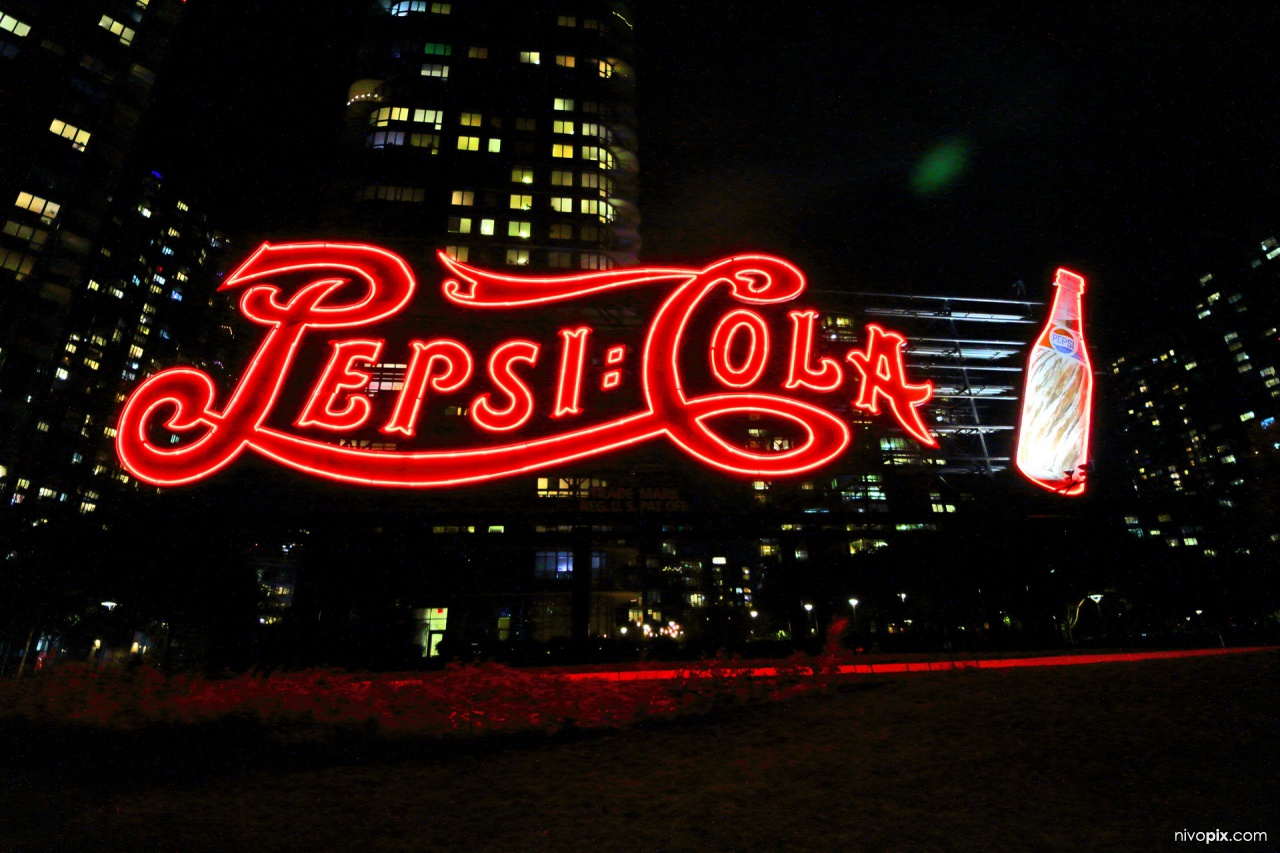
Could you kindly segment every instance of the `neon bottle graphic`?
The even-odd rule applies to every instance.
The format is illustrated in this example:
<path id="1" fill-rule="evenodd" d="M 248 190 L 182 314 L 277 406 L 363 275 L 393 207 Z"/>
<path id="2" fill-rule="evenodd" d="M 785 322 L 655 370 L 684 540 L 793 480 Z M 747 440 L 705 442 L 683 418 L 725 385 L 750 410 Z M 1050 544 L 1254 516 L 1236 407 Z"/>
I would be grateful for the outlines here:
<path id="1" fill-rule="evenodd" d="M 1027 478 L 1041 487 L 1065 495 L 1078 495 L 1085 491 L 1090 429 L 1093 376 L 1083 332 L 1081 305 L 1085 282 L 1083 277 L 1064 269 L 1058 269 L 1054 283 L 1057 289 L 1049 319 L 1031 349 L 1027 366 L 1016 455 L 1016 466 Z"/>

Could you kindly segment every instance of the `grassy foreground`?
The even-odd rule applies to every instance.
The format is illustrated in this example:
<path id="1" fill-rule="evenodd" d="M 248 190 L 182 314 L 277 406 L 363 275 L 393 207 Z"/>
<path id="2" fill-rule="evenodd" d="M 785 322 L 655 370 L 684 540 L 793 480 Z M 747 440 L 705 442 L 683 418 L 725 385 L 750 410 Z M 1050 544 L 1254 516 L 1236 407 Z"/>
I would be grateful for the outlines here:
<path id="1" fill-rule="evenodd" d="M 0 724 L 1 850 L 165 851 L 426 850 L 1164 850 L 1190 846 L 1173 840 L 1175 830 L 1267 831 L 1271 842 L 1226 844 L 1237 851 L 1280 848 L 1280 653 L 1264 652 L 1222 657 L 1089 666 L 836 679 L 827 689 L 764 702 L 723 703 L 689 715 L 618 727 L 465 739 L 394 735 L 361 728 L 337 730 L 324 742 L 264 737 L 262 726 L 237 718 L 220 724 L 134 731 L 101 730 L 11 718 Z"/>

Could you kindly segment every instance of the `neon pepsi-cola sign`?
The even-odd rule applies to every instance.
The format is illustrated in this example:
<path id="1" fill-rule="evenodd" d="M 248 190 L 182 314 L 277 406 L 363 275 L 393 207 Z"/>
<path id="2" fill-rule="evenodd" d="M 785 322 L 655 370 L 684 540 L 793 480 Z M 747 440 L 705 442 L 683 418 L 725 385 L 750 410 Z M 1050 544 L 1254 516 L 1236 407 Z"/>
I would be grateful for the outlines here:
<path id="1" fill-rule="evenodd" d="M 859 345 L 837 357 L 819 352 L 818 311 L 794 305 L 807 286 L 802 271 L 783 259 L 758 254 L 726 258 L 701 269 L 644 267 L 548 276 L 511 275 L 488 271 L 438 255 L 446 271 L 438 302 L 415 303 L 418 282 L 408 264 L 394 253 L 368 244 L 294 243 L 260 246 L 219 288 L 241 291 L 239 312 L 266 331 L 230 395 L 222 403 L 211 376 L 190 366 L 165 370 L 142 382 L 127 399 L 118 427 L 116 448 L 123 467 L 142 481 L 163 487 L 190 484 L 213 475 L 249 451 L 288 467 L 334 481 L 385 487 L 434 488 L 485 482 L 596 457 L 649 442 L 666 441 L 705 465 L 732 475 L 778 479 L 814 471 L 840 457 L 853 441 L 850 425 L 836 408 L 888 415 L 924 446 L 938 446 L 920 415 L 933 387 L 907 379 L 902 335 L 869 323 Z M 633 339 L 623 340 L 617 323 L 600 322 L 602 300 L 624 305 Z M 761 422 L 790 437 L 765 447 L 742 438 Z M 461 329 L 497 337 L 484 346 L 464 338 Z"/>

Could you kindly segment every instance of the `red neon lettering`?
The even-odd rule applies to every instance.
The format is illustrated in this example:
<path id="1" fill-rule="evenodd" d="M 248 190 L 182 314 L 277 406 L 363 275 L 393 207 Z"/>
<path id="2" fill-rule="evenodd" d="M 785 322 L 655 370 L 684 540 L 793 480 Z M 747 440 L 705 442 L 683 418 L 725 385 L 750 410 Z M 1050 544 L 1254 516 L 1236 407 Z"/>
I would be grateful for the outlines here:
<path id="1" fill-rule="evenodd" d="M 389 421 L 381 430 L 385 433 L 399 433 L 412 438 L 416 433 L 416 424 L 429 387 L 444 394 L 456 391 L 470 379 L 473 371 L 472 356 L 465 346 L 453 340 L 442 339 L 428 342 L 414 341 L 410 344 L 413 352 L 394 411 Z"/>
<path id="2" fill-rule="evenodd" d="M 295 425 L 301 427 L 311 426 L 338 431 L 352 430 L 364 424 L 369 418 L 372 408 L 368 397 L 349 393 L 365 389 L 371 378 L 370 372 L 354 368 L 356 361 L 363 361 L 371 365 L 377 362 L 384 342 L 380 340 L 348 340 L 334 343 L 330 360 Z M 346 404 L 340 409 L 334 407 L 342 396 L 346 397 Z"/>
<path id="3" fill-rule="evenodd" d="M 791 311 L 788 315 L 792 322 L 793 333 L 787 379 L 783 387 L 789 390 L 803 387 L 822 392 L 834 391 L 843 382 L 843 372 L 838 362 L 831 357 L 822 357 L 816 370 L 810 366 L 813 351 L 814 327 L 818 314 L 817 310 Z"/>
<path id="4" fill-rule="evenodd" d="M 937 447 L 937 441 L 922 422 L 918 408 L 932 397 L 932 385 L 928 382 L 918 385 L 911 385 L 906 381 L 902 349 L 905 344 L 903 336 L 895 332 L 889 332 L 875 324 L 867 324 L 868 337 L 865 351 L 851 350 L 846 357 L 862 375 L 859 394 L 854 406 L 879 415 L 879 400 L 882 396 L 888 403 L 893 415 L 900 425 L 921 443 L 931 447 Z"/>
<path id="5" fill-rule="evenodd" d="M 461 311 L 512 310 L 646 287 L 668 292 L 648 325 L 635 374 L 643 402 L 635 411 L 592 426 L 464 449 L 386 451 L 320 440 L 266 426 L 304 337 L 314 330 L 361 327 L 392 317 L 410 302 L 417 283 L 401 258 L 377 247 L 349 244 L 302 243 L 261 247 L 229 276 L 222 289 L 244 288 L 240 309 L 250 321 L 266 327 L 264 339 L 228 400 L 219 407 L 211 379 L 196 369 L 165 370 L 142 383 L 128 399 L 120 420 L 117 447 L 122 464 L 140 480 L 157 485 L 179 485 L 207 477 L 231 463 L 245 448 L 300 471 L 344 482 L 395 487 L 440 487 L 480 482 L 580 460 L 665 436 L 688 454 L 719 470 L 754 477 L 782 477 L 814 470 L 840 456 L 852 440 L 848 425 L 833 412 L 809 402 L 759 390 L 696 395 L 686 385 L 679 363 L 694 316 L 715 292 L 749 307 L 730 312 L 713 333 L 712 368 L 730 389 L 759 383 L 768 360 L 769 329 L 761 312 L 799 297 L 806 285 L 802 272 L 784 260 L 761 255 L 730 257 L 702 269 L 628 268 L 563 276 L 523 277 L 485 271 L 439 256 L 451 276 L 442 284 L 443 297 Z M 414 341 L 403 386 L 383 431 L 413 437 L 428 389 L 446 394 L 467 384 L 474 369 L 470 351 L 456 340 Z M 354 393 L 368 385 L 368 374 L 354 364 L 378 360 L 381 341 L 339 340 L 300 420 L 335 431 L 368 417 L 369 398 Z M 498 345 L 487 360 L 493 390 L 474 399 L 469 415 L 484 431 L 510 434 L 529 422 L 536 409 L 533 390 L 516 366 L 536 367 L 540 346 L 533 341 L 515 340 Z M 872 410 L 886 396 L 896 417 L 926 444 L 935 444 L 914 408 L 928 398 L 929 387 L 907 384 L 901 359 L 901 336 L 873 331 L 866 352 L 848 355 L 865 377 L 858 404 Z M 580 413 L 588 327 L 561 331 L 560 384 L 549 417 Z M 744 415 L 763 416 L 792 426 L 799 437 L 786 451 L 761 452 L 737 446 L 720 431 Z M 793 355 L 788 378 L 811 391 L 823 391 L 832 380 L 831 360 L 820 358 L 812 369 L 812 317 L 793 311 Z M 602 374 L 602 389 L 618 387 L 624 375 L 619 367 Z M 606 365 L 621 365 L 627 349 L 618 345 L 607 350 Z M 178 444 L 152 438 L 161 427 L 178 436 Z"/>
<path id="6" fill-rule="evenodd" d="M 602 375 L 601 386 L 602 390 L 610 390 L 620 384 L 622 376 L 622 370 L 609 370 Z M 606 355 L 606 364 L 611 365 L 619 364 L 625 359 L 626 345 L 618 345 L 608 349 Z"/>
<path id="7" fill-rule="evenodd" d="M 496 348 L 490 358 L 488 367 L 490 378 L 499 391 L 508 397 L 510 402 L 505 408 L 499 409 L 490 404 L 491 394 L 480 395 L 473 402 L 470 408 L 471 419 L 479 426 L 489 431 L 500 432 L 510 431 L 520 427 L 531 417 L 534 409 L 534 397 L 527 384 L 514 372 L 513 363 L 519 361 L 534 365 L 540 352 L 540 346 L 532 341 L 517 340 L 504 343 Z"/>
<path id="8" fill-rule="evenodd" d="M 262 424 L 275 404 L 302 337 L 309 329 L 356 327 L 394 315 L 410 301 L 417 283 L 404 260 L 380 248 L 365 245 L 310 243 L 273 246 L 265 243 L 225 280 L 219 291 L 249 285 L 240 302 L 240 310 L 250 321 L 271 327 L 229 401 L 221 411 L 214 408 L 215 390 L 208 376 L 194 369 L 177 368 L 156 373 L 140 385 L 127 400 L 118 427 L 117 451 L 123 466 L 141 480 L 156 485 L 180 485 L 200 480 L 227 466 L 264 431 Z M 318 276 L 287 300 L 281 301 L 281 287 L 263 280 L 289 276 Z M 159 422 L 168 430 L 192 440 L 175 446 L 154 444 L 147 434 L 151 424 Z M 359 285 L 365 290 L 352 299 L 348 292 Z"/>
<path id="9" fill-rule="evenodd" d="M 572 330 L 561 330 L 559 334 L 563 342 L 554 410 L 551 415 L 558 418 L 568 414 L 581 414 L 580 401 L 586 351 L 586 341 L 591 332 L 590 327 L 580 327 Z"/>
<path id="10" fill-rule="evenodd" d="M 764 370 L 769 353 L 770 342 L 768 328 L 763 319 L 755 312 L 745 309 L 739 309 L 726 314 L 714 330 L 710 347 L 710 360 L 712 373 L 722 384 L 734 388 L 746 388 L 758 381 Z M 734 366 L 730 360 L 735 340 L 744 333 L 748 338 L 746 358 L 740 366 Z"/>

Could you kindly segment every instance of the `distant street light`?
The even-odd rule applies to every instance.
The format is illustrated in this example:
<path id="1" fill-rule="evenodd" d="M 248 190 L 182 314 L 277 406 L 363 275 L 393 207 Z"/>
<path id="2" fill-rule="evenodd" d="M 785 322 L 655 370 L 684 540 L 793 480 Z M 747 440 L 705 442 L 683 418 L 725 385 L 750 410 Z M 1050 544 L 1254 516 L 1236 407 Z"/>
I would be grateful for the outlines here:
<path id="1" fill-rule="evenodd" d="M 100 606 L 102 606 L 110 611 L 112 611 L 118 606 L 118 602 L 107 600 L 109 601 L 102 601 Z"/>
<path id="2" fill-rule="evenodd" d="M 859 599 L 855 598 L 847 599 L 852 609 L 853 627 L 853 631 L 857 632 L 857 614 L 856 609 L 859 603 Z"/>

